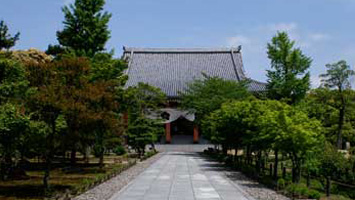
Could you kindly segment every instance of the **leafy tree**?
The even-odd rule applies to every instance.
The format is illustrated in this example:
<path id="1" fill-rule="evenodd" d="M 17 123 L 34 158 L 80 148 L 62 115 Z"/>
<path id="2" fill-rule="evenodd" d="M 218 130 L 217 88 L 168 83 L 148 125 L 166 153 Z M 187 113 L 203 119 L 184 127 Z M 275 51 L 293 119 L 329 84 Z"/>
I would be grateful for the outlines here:
<path id="1" fill-rule="evenodd" d="M 303 161 L 307 158 L 307 153 L 316 150 L 323 141 L 323 136 L 321 133 L 321 125 L 319 121 L 315 119 L 310 119 L 307 114 L 292 107 L 288 107 L 287 109 L 280 111 L 278 118 L 278 124 L 281 129 L 281 133 L 276 139 L 279 149 L 288 154 L 292 160 L 293 168 L 293 182 L 299 182 L 301 174 L 301 168 Z"/>
<path id="2" fill-rule="evenodd" d="M 6 57 L 2 57 L 0 54 L 0 104 L 3 104 L 10 101 L 15 101 L 19 102 L 24 96 L 26 92 L 28 87 L 27 88 L 28 83 L 25 76 L 25 70 L 23 66 L 18 62 Z"/>
<path id="3" fill-rule="evenodd" d="M 0 52 L 3 48 L 4 49 L 8 50 L 14 46 L 19 39 L 20 34 L 19 32 L 17 33 L 13 36 L 12 36 L 7 32 L 9 31 L 8 27 L 3 20 L 1 21 L 0 22 Z"/>
<path id="4" fill-rule="evenodd" d="M 16 152 L 17 152 L 20 141 L 21 135 L 25 133 L 29 127 L 29 121 L 30 123 L 29 117 L 22 112 L 20 107 L 10 104 L 6 104 L 1 106 L 0 107 L 0 148 L 2 153 L 1 172 L 1 176 L 3 180 L 8 178 L 12 176 L 13 163 L 13 159 Z"/>
<path id="5" fill-rule="evenodd" d="M 58 41 L 63 47 L 72 49 L 77 55 L 87 56 L 90 57 L 103 50 L 107 41 L 110 37 L 110 32 L 108 29 L 108 23 L 112 15 L 107 12 L 103 12 L 103 8 L 105 4 L 105 0 L 76 0 L 75 3 L 68 6 L 64 6 L 62 10 L 65 16 L 64 26 L 63 30 L 57 32 Z"/>
<path id="6" fill-rule="evenodd" d="M 122 135 L 123 129 L 118 123 L 118 114 L 121 110 L 122 104 L 121 106 L 124 91 L 122 90 L 127 78 L 123 73 L 126 68 L 126 64 L 124 61 L 117 59 L 113 59 L 113 52 L 109 53 L 97 53 L 91 60 L 91 68 L 88 81 L 104 88 L 97 90 L 98 92 L 102 91 L 106 91 L 98 101 L 94 101 L 91 105 L 94 105 L 95 113 L 101 113 L 100 117 L 95 120 L 92 124 L 91 130 L 95 130 L 95 143 L 94 147 L 95 153 L 100 159 L 100 164 L 102 167 L 103 161 L 103 157 L 105 149 L 110 148 L 114 148 L 121 143 L 122 138 L 118 138 Z"/>
<path id="7" fill-rule="evenodd" d="M 124 61 L 120 59 L 114 59 L 113 57 L 114 53 L 113 51 L 109 53 L 98 53 L 91 59 L 91 63 L 90 80 L 92 82 L 100 80 L 111 81 L 111 80 L 116 81 L 122 86 L 125 84 L 127 78 L 124 74 L 124 71 L 127 67 L 127 63 Z"/>
<path id="8" fill-rule="evenodd" d="M 286 32 L 279 32 L 274 38 L 273 36 L 271 43 L 267 43 L 268 53 L 268 57 L 271 61 L 271 66 L 272 70 L 267 71 L 268 82 L 267 86 L 268 96 L 273 99 L 279 100 L 283 99 L 287 101 L 291 104 L 295 104 L 305 97 L 306 93 L 310 87 L 310 76 L 309 72 L 307 72 L 312 62 L 311 58 L 305 56 L 299 48 L 294 48 L 295 44 L 295 41 L 291 41 Z M 278 159 L 278 149 L 275 149 L 274 178 L 277 179 Z"/>
<path id="9" fill-rule="evenodd" d="M 140 83 L 136 86 L 132 87 L 126 89 L 124 96 L 125 108 L 128 112 L 129 116 L 129 120 L 134 120 L 145 115 L 152 111 L 156 111 L 159 107 L 160 106 L 166 102 L 166 95 L 159 89 L 144 83 Z"/>
<path id="10" fill-rule="evenodd" d="M 267 87 L 270 98 L 279 100 L 282 99 L 286 99 L 292 104 L 298 102 L 303 99 L 310 87 L 310 75 L 308 70 L 312 62 L 312 59 L 303 54 L 299 48 L 294 48 L 296 42 L 290 40 L 286 32 L 279 32 L 272 40 L 267 46 L 268 50 L 268 57 L 271 61 L 271 68 L 274 70 L 268 70 L 267 72 L 268 82 Z"/>
<path id="11" fill-rule="evenodd" d="M 131 146 L 138 152 L 139 156 L 140 156 L 144 155 L 146 146 L 147 144 L 151 144 L 157 141 L 159 135 L 163 134 L 164 130 L 161 123 L 158 122 L 160 121 L 150 119 L 143 117 L 140 116 L 133 121 L 131 121 L 128 127 L 127 135 L 128 137 L 128 144 Z"/>
<path id="12" fill-rule="evenodd" d="M 235 148 L 235 150 L 244 146 L 247 148 L 247 160 L 253 151 L 257 155 L 256 170 L 260 172 L 263 151 L 265 153 L 272 149 L 278 149 L 286 154 L 291 158 L 293 165 L 293 181 L 298 183 L 301 172 L 301 163 L 305 160 L 307 153 L 316 150 L 320 141 L 322 141 L 321 128 L 320 124 L 317 120 L 309 119 L 306 113 L 300 111 L 286 104 L 275 101 L 264 101 L 257 100 L 253 101 L 237 101 L 223 104 L 221 108 L 215 111 L 203 120 L 203 125 L 205 132 L 209 132 L 213 140 L 221 143 L 225 153 L 227 149 Z"/>
<path id="13" fill-rule="evenodd" d="M 194 111 L 196 116 L 196 122 L 200 124 L 203 117 L 215 110 L 219 109 L 224 102 L 231 100 L 246 99 L 252 95 L 247 91 L 247 87 L 248 81 L 244 81 L 238 82 L 230 80 L 225 80 L 221 78 L 217 77 L 210 77 L 204 74 L 204 80 L 197 80 L 188 85 L 187 91 L 181 94 L 181 107 Z"/>
<path id="14" fill-rule="evenodd" d="M 127 88 L 124 95 L 124 108 L 128 113 L 128 120 L 127 140 L 128 144 L 132 146 L 139 154 L 143 156 L 146 145 L 155 143 L 157 139 L 160 134 L 163 133 L 163 127 L 159 120 L 148 119 L 147 116 L 150 112 L 157 112 L 160 105 L 166 102 L 166 97 L 164 93 L 159 89 L 144 83 L 140 83 L 136 86 Z"/>
<path id="15" fill-rule="evenodd" d="M 44 188 L 48 191 L 50 188 L 49 182 L 50 176 L 50 171 L 52 166 L 52 162 L 55 152 L 55 137 L 57 133 L 57 120 L 62 111 L 61 107 L 63 91 L 61 81 L 58 77 L 57 69 L 55 64 L 51 63 L 30 63 L 26 66 L 27 70 L 27 76 L 30 83 L 30 87 L 34 88 L 34 94 L 30 96 L 27 103 L 28 105 L 34 113 L 34 119 L 45 122 L 49 128 L 49 130 L 45 132 L 44 139 L 43 143 L 45 148 L 43 154 L 46 164 L 44 171 L 44 175 L 43 180 Z"/>
<path id="16" fill-rule="evenodd" d="M 355 75 L 355 71 L 351 69 L 349 65 L 344 61 L 340 61 L 333 64 L 326 64 L 327 69 L 327 73 L 320 76 L 325 87 L 330 88 L 335 88 L 337 92 L 336 96 L 338 104 L 336 107 L 339 111 L 338 122 L 337 146 L 340 149 L 342 149 L 343 142 L 342 141 L 342 135 L 345 117 L 346 110 L 350 102 L 351 102 L 349 96 L 349 91 L 351 87 L 350 79 Z"/>
<path id="17" fill-rule="evenodd" d="M 328 144 L 326 144 L 324 150 L 321 155 L 319 160 L 320 160 L 319 172 L 326 180 L 325 191 L 326 189 L 326 194 L 329 198 L 330 194 L 331 180 L 334 177 L 345 168 L 346 164 L 346 160 L 343 154 L 337 151 L 337 149 L 332 146 Z"/>

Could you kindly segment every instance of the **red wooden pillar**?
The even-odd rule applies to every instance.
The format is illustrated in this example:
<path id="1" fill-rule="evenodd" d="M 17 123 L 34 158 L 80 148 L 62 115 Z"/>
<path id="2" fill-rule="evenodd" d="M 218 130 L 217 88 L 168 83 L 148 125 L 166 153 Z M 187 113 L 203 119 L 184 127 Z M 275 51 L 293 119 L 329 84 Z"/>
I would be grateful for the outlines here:
<path id="1" fill-rule="evenodd" d="M 199 143 L 199 130 L 197 125 L 194 125 L 193 134 L 193 142 L 196 143 L 194 144 Z"/>
<path id="2" fill-rule="evenodd" d="M 166 143 L 171 143 L 171 123 L 166 123 L 165 126 L 165 131 L 166 139 Z"/>

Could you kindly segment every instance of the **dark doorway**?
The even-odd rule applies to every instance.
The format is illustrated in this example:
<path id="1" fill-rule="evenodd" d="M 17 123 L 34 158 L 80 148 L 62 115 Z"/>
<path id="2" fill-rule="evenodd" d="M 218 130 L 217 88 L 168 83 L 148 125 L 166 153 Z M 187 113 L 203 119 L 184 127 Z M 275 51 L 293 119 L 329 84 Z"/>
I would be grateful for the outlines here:
<path id="1" fill-rule="evenodd" d="M 173 122 L 172 123 L 171 129 L 172 139 L 172 144 L 192 144 L 193 142 L 193 122 L 189 121 L 186 119 L 182 117 L 179 118 L 179 119 Z"/>

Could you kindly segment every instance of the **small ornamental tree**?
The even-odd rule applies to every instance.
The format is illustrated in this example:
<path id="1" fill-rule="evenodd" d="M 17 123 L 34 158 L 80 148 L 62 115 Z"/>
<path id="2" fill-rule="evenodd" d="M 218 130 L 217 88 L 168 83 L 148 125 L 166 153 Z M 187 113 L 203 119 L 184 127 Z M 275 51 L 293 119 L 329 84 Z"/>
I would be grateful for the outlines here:
<path id="1" fill-rule="evenodd" d="M 94 55 L 98 52 L 103 51 L 106 43 L 110 37 L 110 32 L 108 29 L 108 23 L 112 15 L 107 12 L 102 12 L 105 4 L 105 0 L 75 0 L 75 3 L 68 6 L 64 6 L 62 10 L 65 16 L 64 27 L 63 31 L 57 31 L 57 37 L 59 42 L 63 47 L 68 48 L 74 51 L 76 55 L 92 57 Z M 56 48 L 50 48 L 51 52 L 57 53 L 60 48 L 54 47 Z"/>
<path id="2" fill-rule="evenodd" d="M 144 155 L 145 153 L 146 145 L 148 144 L 152 144 L 157 141 L 159 135 L 163 134 L 164 130 L 161 123 L 158 122 L 160 121 L 150 119 L 143 117 L 139 117 L 132 121 L 131 121 L 128 127 L 127 135 L 128 143 L 131 146 L 137 151 L 140 157 Z"/>
<path id="3" fill-rule="evenodd" d="M 20 34 L 19 32 L 17 33 L 13 36 L 10 35 L 8 27 L 2 19 L 0 22 L 0 51 L 4 49 L 8 50 L 14 46 L 19 39 Z"/>
<path id="4" fill-rule="evenodd" d="M 128 120 L 127 141 L 129 145 L 133 147 L 137 151 L 140 156 L 144 154 L 144 152 L 146 145 L 151 144 L 157 141 L 158 136 L 164 132 L 163 125 L 160 120 L 152 119 L 147 118 L 150 112 L 157 112 L 160 105 L 164 104 L 166 101 L 166 97 L 164 93 L 159 89 L 144 83 L 139 83 L 138 86 L 128 88 L 125 92 L 124 97 L 125 109 L 128 113 Z"/>
<path id="5" fill-rule="evenodd" d="M 333 64 L 326 64 L 327 69 L 327 73 L 320 76 L 325 87 L 330 88 L 335 88 L 337 92 L 336 96 L 335 96 L 337 104 L 336 107 L 339 111 L 338 120 L 337 147 L 341 150 L 343 145 L 342 136 L 343 138 L 342 132 L 343 132 L 345 116 L 349 105 L 351 103 L 350 96 L 351 83 L 350 82 L 351 78 L 355 75 L 355 71 L 351 69 L 349 65 L 344 61 L 340 61 Z"/>

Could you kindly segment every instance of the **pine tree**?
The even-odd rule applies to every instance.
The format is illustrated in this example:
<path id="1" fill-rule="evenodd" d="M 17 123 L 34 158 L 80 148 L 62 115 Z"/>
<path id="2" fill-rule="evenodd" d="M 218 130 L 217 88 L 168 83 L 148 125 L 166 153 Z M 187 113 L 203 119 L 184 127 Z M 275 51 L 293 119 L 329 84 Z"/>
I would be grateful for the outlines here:
<path id="1" fill-rule="evenodd" d="M 300 49 L 294 48 L 295 42 L 290 40 L 286 32 L 279 32 L 272 40 L 267 46 L 268 50 L 268 56 L 271 61 L 271 67 L 273 70 L 267 70 L 268 84 L 268 92 L 270 98 L 279 100 L 282 99 L 287 99 L 289 103 L 293 104 L 305 97 L 306 93 L 310 87 L 310 75 L 307 71 L 312 63 L 312 59 L 304 55 Z"/>
<path id="2" fill-rule="evenodd" d="M 320 76 L 325 87 L 330 88 L 335 88 L 337 92 L 336 96 L 337 102 L 336 108 L 339 110 L 338 120 L 337 147 L 342 150 L 342 135 L 345 117 L 346 112 L 351 101 L 349 97 L 349 89 L 351 89 L 351 85 L 350 80 L 355 75 L 355 71 L 350 69 L 352 68 L 344 61 L 340 61 L 333 64 L 326 64 L 327 69 L 327 73 Z"/>
<path id="3" fill-rule="evenodd" d="M 14 46 L 19 39 L 20 34 L 19 32 L 17 33 L 12 37 L 8 32 L 9 31 L 8 27 L 5 23 L 4 21 L 0 21 L 0 50 L 4 49 L 8 49 L 7 50 Z"/>
<path id="4" fill-rule="evenodd" d="M 107 12 L 103 12 L 103 7 L 105 4 L 105 0 L 76 0 L 75 3 L 68 6 L 64 6 L 62 10 L 65 16 L 64 27 L 63 31 L 57 31 L 57 37 L 60 44 L 65 47 L 73 50 L 77 55 L 90 57 L 94 55 L 98 52 L 103 51 L 106 43 L 110 37 L 110 32 L 108 29 L 108 23 L 111 17 L 111 14 Z"/>

